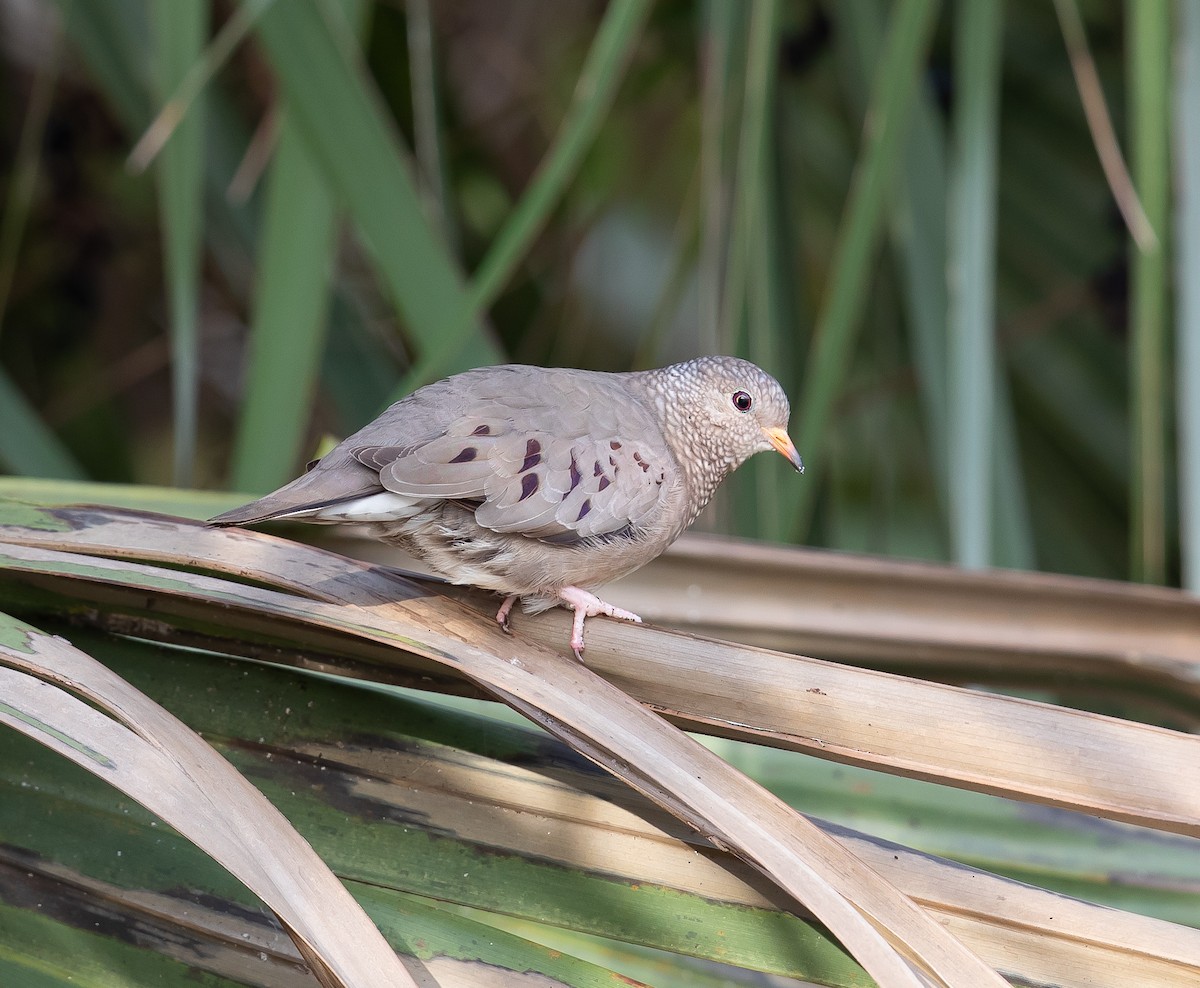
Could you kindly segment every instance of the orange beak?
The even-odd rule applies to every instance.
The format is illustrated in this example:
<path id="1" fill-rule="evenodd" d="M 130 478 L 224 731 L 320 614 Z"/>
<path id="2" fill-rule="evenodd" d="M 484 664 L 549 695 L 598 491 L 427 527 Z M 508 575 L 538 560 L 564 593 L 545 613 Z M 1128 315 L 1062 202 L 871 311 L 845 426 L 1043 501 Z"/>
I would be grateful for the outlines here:
<path id="1" fill-rule="evenodd" d="M 784 428 L 763 428 L 764 433 L 773 447 L 790 462 L 799 474 L 804 472 L 803 462 L 791 439 Z"/>

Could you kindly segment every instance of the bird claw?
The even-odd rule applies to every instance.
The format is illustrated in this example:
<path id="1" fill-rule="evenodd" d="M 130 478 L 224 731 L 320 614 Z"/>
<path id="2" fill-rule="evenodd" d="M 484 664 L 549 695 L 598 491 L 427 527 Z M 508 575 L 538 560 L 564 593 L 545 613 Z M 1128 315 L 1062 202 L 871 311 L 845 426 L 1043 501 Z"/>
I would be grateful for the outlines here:
<path id="1" fill-rule="evenodd" d="M 506 633 L 511 634 L 510 615 L 513 607 L 518 598 L 515 594 L 506 597 L 498 611 L 495 618 L 501 629 Z"/>
<path id="2" fill-rule="evenodd" d="M 563 604 L 572 609 L 574 613 L 570 646 L 577 659 L 583 662 L 584 639 L 583 634 L 585 618 L 602 615 L 635 623 L 642 623 L 641 617 L 630 611 L 615 607 L 590 592 L 574 587 L 566 587 L 559 591 L 558 595 Z"/>

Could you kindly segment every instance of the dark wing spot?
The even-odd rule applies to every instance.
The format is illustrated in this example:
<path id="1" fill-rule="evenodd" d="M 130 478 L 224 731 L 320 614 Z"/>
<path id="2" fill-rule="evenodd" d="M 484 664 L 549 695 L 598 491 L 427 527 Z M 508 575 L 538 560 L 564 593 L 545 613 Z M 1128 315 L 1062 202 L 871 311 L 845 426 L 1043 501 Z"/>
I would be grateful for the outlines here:
<path id="1" fill-rule="evenodd" d="M 570 486 L 569 491 L 573 491 L 581 481 L 582 477 L 573 453 L 572 454 L 570 468 Z"/>
<path id="2" fill-rule="evenodd" d="M 593 475 L 596 477 L 604 476 L 604 470 L 602 466 L 598 460 L 594 463 L 594 471 Z"/>
<path id="3" fill-rule="evenodd" d="M 478 448 L 469 446 L 464 448 L 461 452 L 449 462 L 452 463 L 460 463 L 472 461 L 478 456 Z"/>
<path id="4" fill-rule="evenodd" d="M 531 473 L 522 477 L 522 494 L 518 501 L 523 501 L 531 496 L 537 491 L 539 484 L 538 475 Z"/>
<path id="5" fill-rule="evenodd" d="M 491 435 L 491 430 L 489 424 L 481 424 L 475 428 L 472 434 L 474 436 L 486 436 Z"/>
<path id="6" fill-rule="evenodd" d="M 598 487 L 598 491 L 602 491 L 607 488 L 611 484 L 607 476 L 603 476 L 605 477 L 601 477 Z"/>
<path id="7" fill-rule="evenodd" d="M 622 444 L 619 442 L 614 440 L 610 442 L 610 449 L 614 450 L 618 450 L 622 448 Z"/>
<path id="8" fill-rule="evenodd" d="M 591 510 L 591 500 L 590 499 L 585 499 L 581 506 L 576 519 L 577 522 L 583 519 Z"/>
<path id="9" fill-rule="evenodd" d="M 528 439 L 527 445 L 526 457 L 519 473 L 524 473 L 532 469 L 541 462 L 541 446 L 538 440 L 534 439 Z"/>
<path id="10" fill-rule="evenodd" d="M 617 462 L 614 458 L 610 456 L 609 461 L 610 465 L 614 467 L 614 472 L 618 465 Z"/>
<path id="11" fill-rule="evenodd" d="M 649 471 L 649 463 L 642 458 L 639 452 L 634 451 L 634 459 L 640 466 L 644 473 Z"/>
<path id="12" fill-rule="evenodd" d="M 309 472 L 315 468 L 320 461 L 320 458 L 316 458 L 308 461 L 305 467 L 305 472 Z"/>

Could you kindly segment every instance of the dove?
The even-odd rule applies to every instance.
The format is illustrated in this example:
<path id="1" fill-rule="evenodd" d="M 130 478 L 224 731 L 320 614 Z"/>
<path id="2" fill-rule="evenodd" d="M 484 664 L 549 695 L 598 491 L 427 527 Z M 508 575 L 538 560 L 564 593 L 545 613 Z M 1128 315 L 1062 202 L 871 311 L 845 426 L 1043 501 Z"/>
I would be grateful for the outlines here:
<path id="1" fill-rule="evenodd" d="M 452 583 L 476 586 L 505 595 L 495 619 L 507 630 L 515 601 L 531 614 L 559 604 L 574 612 L 569 647 L 582 661 L 585 619 L 599 615 L 640 623 L 638 615 L 603 601 L 594 591 L 657 557 L 696 519 L 726 476 L 757 452 L 776 450 L 802 473 L 803 463 L 788 433 L 789 401 L 777 381 L 751 362 L 728 356 L 705 356 L 653 370 L 619 373 L 517 365 L 490 366 L 464 372 L 413 391 L 311 465 L 306 473 L 272 493 L 210 519 L 214 526 L 244 526 L 277 519 L 366 526 L 369 534 L 407 550 Z"/>

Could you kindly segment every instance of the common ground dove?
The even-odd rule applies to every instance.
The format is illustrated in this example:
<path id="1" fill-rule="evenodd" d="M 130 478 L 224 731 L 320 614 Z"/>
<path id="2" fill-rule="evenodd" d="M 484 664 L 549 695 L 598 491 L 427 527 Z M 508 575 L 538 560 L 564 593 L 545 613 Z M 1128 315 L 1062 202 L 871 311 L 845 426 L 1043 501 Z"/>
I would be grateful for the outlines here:
<path id="1" fill-rule="evenodd" d="M 774 448 L 802 472 L 802 461 L 786 431 L 790 405 L 780 385 L 755 364 L 717 355 L 644 372 L 608 373 L 514 365 L 495 366 L 464 372 L 415 391 L 334 448 L 302 476 L 263 498 L 212 518 L 212 525 L 242 525 L 283 518 L 323 523 L 366 524 L 373 535 L 406 548 L 452 582 L 494 590 L 506 595 L 496 619 L 504 626 L 518 597 L 530 613 L 560 604 L 575 612 L 570 645 L 581 659 L 584 619 L 600 614 L 639 623 L 639 616 L 604 602 L 591 591 L 660 555 L 697 517 L 724 478 L 756 452 Z"/>

